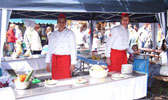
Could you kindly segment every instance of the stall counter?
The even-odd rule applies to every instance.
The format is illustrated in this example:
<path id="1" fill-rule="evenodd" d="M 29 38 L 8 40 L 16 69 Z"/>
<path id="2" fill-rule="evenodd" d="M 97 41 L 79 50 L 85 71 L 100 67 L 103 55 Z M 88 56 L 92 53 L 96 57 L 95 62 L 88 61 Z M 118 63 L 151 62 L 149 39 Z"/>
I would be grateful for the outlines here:
<path id="1" fill-rule="evenodd" d="M 45 55 L 34 55 L 31 57 L 22 57 L 18 58 L 6 57 L 3 58 L 1 63 L 2 65 L 2 69 L 7 70 L 11 69 L 17 71 L 15 72 L 20 71 L 26 71 L 31 69 L 36 70 L 44 69 L 46 68 L 45 59 Z"/>
<path id="2" fill-rule="evenodd" d="M 63 100 L 131 100 L 141 98 L 147 95 L 147 75 L 138 73 L 127 74 L 126 77 L 119 79 L 113 79 L 111 75 L 112 75 L 117 72 L 110 72 L 106 78 L 98 79 L 91 78 L 90 76 L 85 76 L 83 77 L 89 81 L 84 84 L 76 84 L 76 78 L 72 78 L 68 79 L 60 80 L 58 82 L 55 86 L 51 87 L 45 86 L 44 83 L 41 83 L 32 85 L 30 89 L 22 90 L 13 89 L 15 96 L 16 100 Z"/>

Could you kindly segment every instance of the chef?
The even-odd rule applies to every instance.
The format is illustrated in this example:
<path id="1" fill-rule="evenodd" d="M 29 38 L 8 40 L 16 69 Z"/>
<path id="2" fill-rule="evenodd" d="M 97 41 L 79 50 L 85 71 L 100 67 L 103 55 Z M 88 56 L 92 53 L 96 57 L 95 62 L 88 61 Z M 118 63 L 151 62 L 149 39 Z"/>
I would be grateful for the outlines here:
<path id="1" fill-rule="evenodd" d="M 110 71 L 121 71 L 121 65 L 123 64 L 127 64 L 127 50 L 129 53 L 133 53 L 133 51 L 130 47 L 129 49 L 129 35 L 128 31 L 127 26 L 129 23 L 129 15 L 126 13 L 122 13 L 120 22 L 121 24 L 112 28 L 110 32 L 110 33 L 112 36 L 107 39 L 106 48 L 106 58 L 107 56 L 106 62 L 108 65 L 109 72 Z M 137 51 L 135 54 L 138 53 Z"/>
<path id="2" fill-rule="evenodd" d="M 46 61 L 44 62 L 48 63 L 46 65 L 46 69 L 49 73 L 50 71 L 50 63 L 51 65 L 52 75 L 52 79 L 59 79 L 70 78 L 71 76 L 71 72 L 74 70 L 76 62 L 76 56 L 77 58 L 76 52 L 76 48 L 75 37 L 74 32 L 66 28 L 66 18 L 64 14 L 60 14 L 58 17 L 57 21 L 58 23 L 58 30 L 52 32 L 49 39 L 48 50 L 46 57 Z"/>

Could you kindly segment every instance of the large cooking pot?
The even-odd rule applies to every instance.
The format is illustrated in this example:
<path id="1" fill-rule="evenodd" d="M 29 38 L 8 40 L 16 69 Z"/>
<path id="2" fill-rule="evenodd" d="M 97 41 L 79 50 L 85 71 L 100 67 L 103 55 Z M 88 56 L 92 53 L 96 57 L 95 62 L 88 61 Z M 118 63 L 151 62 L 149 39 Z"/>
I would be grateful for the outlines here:
<path id="1" fill-rule="evenodd" d="M 151 57 L 149 55 L 145 54 L 141 54 L 139 55 L 134 55 L 134 59 L 149 59 Z"/>
<path id="2" fill-rule="evenodd" d="M 149 68 L 149 60 L 150 56 L 145 54 L 140 54 L 142 55 L 135 55 L 134 58 L 133 66 L 133 70 L 136 71 L 148 74 Z"/>

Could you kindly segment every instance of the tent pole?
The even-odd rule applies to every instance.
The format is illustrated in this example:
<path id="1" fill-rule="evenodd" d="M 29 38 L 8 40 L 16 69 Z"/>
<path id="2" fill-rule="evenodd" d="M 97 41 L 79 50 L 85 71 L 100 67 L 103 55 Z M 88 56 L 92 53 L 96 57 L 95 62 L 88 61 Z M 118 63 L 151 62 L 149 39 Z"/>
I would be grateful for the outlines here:
<path id="1" fill-rule="evenodd" d="M 2 47 L 1 46 L 2 44 L 1 39 L 2 41 L 1 36 L 2 38 L 1 34 L 2 32 L 1 31 L 2 27 L 1 29 L 2 25 L 1 22 L 2 24 L 2 9 L 0 9 L 0 16 L 1 14 L 0 19 L 0 74 L 1 72 L 1 59 L 2 51 L 1 53 L 2 50 L 1 49 Z"/>
<path id="2" fill-rule="evenodd" d="M 167 11 L 165 11 L 165 31 L 164 29 L 165 33 L 165 38 L 167 35 L 167 22 L 168 18 L 167 20 L 168 15 L 167 17 Z"/>
<path id="3" fill-rule="evenodd" d="M 90 40 L 89 49 L 92 50 L 93 38 L 93 29 L 94 31 L 93 26 L 93 20 L 91 20 L 90 25 L 91 32 L 90 35 Z"/>
<path id="4" fill-rule="evenodd" d="M 1 24 L 1 32 L 0 36 L 1 40 L 0 47 L 0 62 L 2 57 L 3 55 L 3 47 L 5 40 L 6 33 L 7 27 L 7 13 L 8 15 L 7 9 L 2 9 L 2 13 Z M 1 66 L 1 62 L 0 64 Z"/>
<path id="5" fill-rule="evenodd" d="M 161 27 L 163 33 L 167 41 L 167 11 L 164 12 L 160 13 L 157 14 L 157 16 L 158 20 Z"/>
<path id="6" fill-rule="evenodd" d="M 158 24 L 159 23 L 152 23 L 151 26 L 152 37 L 153 43 L 153 48 L 151 48 L 155 50 L 156 48 L 156 42 L 157 42 L 156 38 L 158 31 L 158 26 L 157 28 Z"/>

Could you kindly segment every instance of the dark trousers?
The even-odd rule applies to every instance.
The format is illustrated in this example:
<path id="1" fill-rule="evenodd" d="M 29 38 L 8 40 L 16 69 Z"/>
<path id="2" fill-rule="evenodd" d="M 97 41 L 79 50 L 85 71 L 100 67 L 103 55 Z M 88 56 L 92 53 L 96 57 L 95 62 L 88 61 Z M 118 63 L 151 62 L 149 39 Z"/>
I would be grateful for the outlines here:
<path id="1" fill-rule="evenodd" d="M 32 50 L 32 54 L 41 54 L 41 50 L 37 51 Z"/>
<path id="2" fill-rule="evenodd" d="M 148 87 L 151 87 L 153 83 L 153 79 L 154 81 L 153 76 L 158 75 L 160 75 L 160 71 L 161 65 L 159 64 L 150 64 L 149 67 L 149 72 L 148 83 Z"/>

